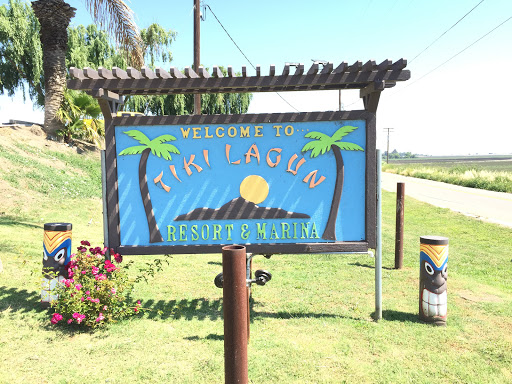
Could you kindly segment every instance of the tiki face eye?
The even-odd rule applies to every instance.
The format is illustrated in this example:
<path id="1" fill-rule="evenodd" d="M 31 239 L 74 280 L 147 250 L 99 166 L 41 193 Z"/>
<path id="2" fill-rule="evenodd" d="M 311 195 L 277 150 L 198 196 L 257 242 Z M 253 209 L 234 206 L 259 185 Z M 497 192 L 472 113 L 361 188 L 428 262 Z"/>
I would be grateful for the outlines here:
<path id="1" fill-rule="evenodd" d="M 442 274 L 443 276 L 447 276 L 447 264 L 445 264 L 444 269 L 443 267 Z"/>
<path id="2" fill-rule="evenodd" d="M 65 259 L 66 251 L 65 249 L 62 249 L 57 252 L 58 253 L 54 256 L 54 260 L 60 264 L 63 264 Z"/>
<path id="3" fill-rule="evenodd" d="M 425 260 L 424 266 L 427 273 L 431 276 L 434 274 L 434 270 L 432 266 L 427 262 Z"/>
<path id="4" fill-rule="evenodd" d="M 45 261 L 48 260 L 48 256 L 45 250 L 43 250 L 43 258 Z"/>

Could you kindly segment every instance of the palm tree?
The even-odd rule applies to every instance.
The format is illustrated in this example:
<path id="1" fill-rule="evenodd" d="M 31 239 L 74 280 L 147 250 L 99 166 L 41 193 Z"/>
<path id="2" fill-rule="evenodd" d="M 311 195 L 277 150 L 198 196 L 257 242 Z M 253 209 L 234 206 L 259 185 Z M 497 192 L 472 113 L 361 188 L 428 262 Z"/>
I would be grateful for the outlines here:
<path id="1" fill-rule="evenodd" d="M 341 141 L 343 137 L 357 129 L 357 127 L 347 125 L 339 128 L 331 137 L 323 133 L 314 131 L 306 134 L 304 138 L 311 138 L 317 140 L 306 143 L 302 149 L 302 152 L 312 151 L 310 157 L 313 158 L 326 153 L 332 149 L 336 162 L 336 179 L 331 207 L 328 219 L 322 238 L 328 240 L 336 240 L 336 220 L 342 193 L 344 178 L 344 164 L 341 150 L 358 151 L 364 151 L 364 149 L 357 144 Z"/>
<path id="2" fill-rule="evenodd" d="M 66 78 L 65 56 L 67 47 L 67 28 L 76 11 L 77 10 L 62 0 L 38 0 L 32 2 L 32 7 L 40 25 L 40 37 L 43 53 L 43 68 L 45 83 L 45 106 L 44 127 L 47 134 L 52 137 L 56 137 L 57 131 L 63 127 L 56 115 L 63 98 Z M 121 0 L 85 0 L 85 4 L 89 9 L 95 21 L 101 25 L 105 25 L 118 44 L 130 54 L 133 66 L 140 67 L 143 63 L 143 57 L 139 32 L 134 22 L 130 8 Z"/>
<path id="3" fill-rule="evenodd" d="M 150 197 L 147 180 L 147 161 L 150 153 L 166 160 L 172 160 L 171 153 L 180 154 L 179 150 L 173 144 L 166 144 L 167 142 L 176 140 L 175 137 L 169 134 L 165 134 L 151 140 L 144 134 L 137 130 L 132 130 L 123 132 L 134 139 L 138 141 L 141 145 L 129 147 L 121 151 L 118 155 L 129 155 L 142 154 L 139 164 L 139 186 L 148 224 L 150 236 L 150 243 L 162 242 L 163 238 L 156 222 Z"/>
<path id="4" fill-rule="evenodd" d="M 69 143 L 73 137 L 80 138 L 92 143 L 99 147 L 102 145 L 102 138 L 104 134 L 104 122 L 100 119 L 101 113 L 101 109 L 97 101 L 91 96 L 83 92 L 67 89 L 64 94 L 64 99 L 57 113 L 57 118 L 64 124 L 64 128 L 58 133 L 63 136 L 66 143 Z"/>

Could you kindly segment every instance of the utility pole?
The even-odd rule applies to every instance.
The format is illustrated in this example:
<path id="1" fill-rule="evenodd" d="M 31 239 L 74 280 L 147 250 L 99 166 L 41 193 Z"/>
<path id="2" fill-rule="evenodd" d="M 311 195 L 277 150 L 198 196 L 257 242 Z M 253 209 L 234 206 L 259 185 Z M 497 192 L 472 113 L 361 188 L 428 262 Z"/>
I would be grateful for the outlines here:
<path id="1" fill-rule="evenodd" d="M 393 128 L 384 128 L 384 131 L 388 130 L 387 131 L 387 150 L 386 154 L 387 160 L 387 164 L 389 164 L 389 140 L 390 132 L 391 132 L 395 129 Z"/>
<path id="2" fill-rule="evenodd" d="M 197 72 L 200 65 L 200 0 L 194 0 L 194 71 Z M 194 94 L 194 115 L 201 115 L 201 94 Z"/>

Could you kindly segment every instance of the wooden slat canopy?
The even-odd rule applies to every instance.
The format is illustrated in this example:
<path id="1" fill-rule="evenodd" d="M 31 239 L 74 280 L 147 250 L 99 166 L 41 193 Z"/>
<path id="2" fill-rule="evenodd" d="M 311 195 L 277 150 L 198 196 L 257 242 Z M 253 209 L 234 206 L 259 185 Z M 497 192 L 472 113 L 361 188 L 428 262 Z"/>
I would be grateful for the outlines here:
<path id="1" fill-rule="evenodd" d="M 261 75 L 261 68 L 257 66 L 255 76 L 249 76 L 246 67 L 241 68 L 241 76 L 236 78 L 232 67 L 228 65 L 226 78 L 216 65 L 210 74 L 204 67 L 199 67 L 197 72 L 188 67 L 182 72 L 172 66 L 169 71 L 158 68 L 154 71 L 144 66 L 140 71 L 130 67 L 125 71 L 115 67 L 111 71 L 100 67 L 97 71 L 90 68 L 79 69 L 70 67 L 71 78 L 68 82 L 68 88 L 85 91 L 91 94 L 96 90 L 103 89 L 122 96 L 128 95 L 179 94 L 258 92 L 358 89 L 371 88 L 372 91 L 392 87 L 399 81 L 407 81 L 410 77 L 410 71 L 405 69 L 407 62 L 404 58 L 394 62 L 386 60 L 379 64 L 372 60 L 365 62 L 358 61 L 351 65 L 344 62 L 335 67 L 331 62 L 323 64 L 315 61 L 307 71 L 302 64 L 286 64 L 281 74 L 277 74 L 275 66 L 271 65 L 267 76 Z"/>

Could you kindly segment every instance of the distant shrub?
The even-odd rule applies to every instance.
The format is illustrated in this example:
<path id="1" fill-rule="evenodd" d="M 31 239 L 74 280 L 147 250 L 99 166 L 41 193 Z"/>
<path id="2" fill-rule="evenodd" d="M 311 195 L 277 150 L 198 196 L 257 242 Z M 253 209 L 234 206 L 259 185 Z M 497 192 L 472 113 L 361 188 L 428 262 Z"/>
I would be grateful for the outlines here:
<path id="1" fill-rule="evenodd" d="M 512 172 L 502 171 L 493 171 L 471 166 L 457 164 L 450 167 L 443 165 L 435 165 L 427 166 L 424 164 L 411 165 L 389 164 L 383 164 L 383 171 L 414 177 L 426 179 L 474 188 L 482 189 L 500 192 L 512 193 Z"/>

